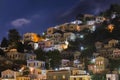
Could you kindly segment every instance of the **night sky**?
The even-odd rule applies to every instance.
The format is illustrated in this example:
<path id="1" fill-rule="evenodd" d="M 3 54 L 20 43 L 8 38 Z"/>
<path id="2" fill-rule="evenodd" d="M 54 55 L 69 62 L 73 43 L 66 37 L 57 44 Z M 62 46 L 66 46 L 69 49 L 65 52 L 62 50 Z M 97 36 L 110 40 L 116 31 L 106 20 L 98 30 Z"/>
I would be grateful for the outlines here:
<path id="1" fill-rule="evenodd" d="M 120 3 L 120 0 L 0 0 L 0 42 L 4 36 L 7 37 L 8 30 L 11 29 L 16 28 L 19 32 L 21 35 L 27 32 L 34 32 L 40 34 L 44 31 L 49 27 L 55 26 L 63 23 L 70 22 L 74 20 L 75 20 L 76 15 L 77 15 L 80 13 L 88 13 L 97 15 L 100 12 L 109 8 L 110 4 L 116 3 Z"/>

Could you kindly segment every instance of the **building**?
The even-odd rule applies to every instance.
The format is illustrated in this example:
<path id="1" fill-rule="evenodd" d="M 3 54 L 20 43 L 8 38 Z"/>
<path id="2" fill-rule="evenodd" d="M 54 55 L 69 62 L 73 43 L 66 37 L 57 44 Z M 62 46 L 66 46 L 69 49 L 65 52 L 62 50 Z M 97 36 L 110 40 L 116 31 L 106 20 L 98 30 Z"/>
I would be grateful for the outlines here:
<path id="1" fill-rule="evenodd" d="M 81 54 L 81 52 L 77 51 L 74 53 L 74 59 L 79 59 L 79 58 Z"/>
<path id="2" fill-rule="evenodd" d="M 106 80 L 119 80 L 119 75 L 117 74 L 106 74 Z"/>
<path id="3" fill-rule="evenodd" d="M 103 48 L 98 50 L 97 52 L 101 54 L 98 55 L 108 58 L 111 58 L 112 53 L 113 55 L 113 50 L 116 49 L 111 47 L 109 48 Z"/>
<path id="4" fill-rule="evenodd" d="M 118 44 L 118 40 L 113 39 L 109 41 L 108 44 L 113 47 L 114 47 Z"/>
<path id="5" fill-rule="evenodd" d="M 38 34 L 34 33 L 25 33 L 23 36 L 23 40 L 24 42 L 28 41 L 37 42 L 44 40 L 42 37 L 38 36 Z"/>
<path id="6" fill-rule="evenodd" d="M 41 41 L 39 42 L 38 43 L 38 47 L 42 49 L 46 48 L 45 47 L 45 41 Z"/>
<path id="7" fill-rule="evenodd" d="M 44 61 L 32 60 L 27 60 L 27 67 L 34 69 L 35 68 L 44 69 L 45 67 L 45 62 Z"/>
<path id="8" fill-rule="evenodd" d="M 20 72 L 14 71 L 9 69 L 1 72 L 1 77 L 2 79 L 0 80 L 17 80 L 17 77 L 21 75 Z"/>
<path id="9" fill-rule="evenodd" d="M 56 71 L 49 71 L 47 74 L 47 80 L 69 80 L 70 74 L 71 73 L 67 70 L 60 70 Z"/>
<path id="10" fill-rule="evenodd" d="M 88 66 L 88 70 L 91 72 L 93 72 L 95 68 L 95 65 L 93 64 L 89 64 Z"/>
<path id="11" fill-rule="evenodd" d="M 100 56 L 96 58 L 95 61 L 95 70 L 92 72 L 97 73 L 102 73 L 102 72 L 107 70 L 108 64 L 109 62 L 107 61 L 109 60 L 103 57 Z"/>
<path id="12" fill-rule="evenodd" d="M 51 28 L 47 28 L 47 36 L 48 34 L 52 34 L 57 30 L 53 27 L 49 27 Z"/>
<path id="13" fill-rule="evenodd" d="M 25 59 L 25 54 L 23 53 L 17 52 L 17 49 L 11 49 L 10 51 L 6 53 L 6 55 L 9 59 L 14 60 L 25 60 L 26 58 Z"/>
<path id="14" fill-rule="evenodd" d="M 53 47 L 54 45 L 54 41 L 52 40 L 46 40 L 45 43 L 45 48 Z"/>
<path id="15" fill-rule="evenodd" d="M 36 58 L 36 54 L 32 53 L 27 53 L 25 54 L 26 56 L 26 60 L 35 60 Z"/>
<path id="16" fill-rule="evenodd" d="M 64 59 L 62 59 L 61 62 L 61 67 L 66 67 L 70 66 L 70 60 Z"/>
<path id="17" fill-rule="evenodd" d="M 120 49 L 116 48 L 112 51 L 114 52 L 112 53 L 110 58 L 115 59 L 120 59 Z"/>
<path id="18" fill-rule="evenodd" d="M 29 75 L 30 76 L 30 79 L 35 79 L 35 80 L 47 80 L 47 73 L 48 73 L 48 71 L 50 71 L 50 70 L 41 70 L 41 69 L 34 69 L 34 72 L 33 72 Z M 52 71 L 52 70 L 51 71 Z"/>
<path id="19" fill-rule="evenodd" d="M 85 70 L 75 69 L 73 69 L 71 75 L 83 75 L 87 74 Z"/>
<path id="20" fill-rule="evenodd" d="M 70 76 L 70 80 L 90 80 L 91 78 L 89 74 L 84 70 L 77 69 L 73 69 L 71 75 Z"/>
<path id="21" fill-rule="evenodd" d="M 79 59 L 75 59 L 73 62 L 73 66 L 76 68 L 79 68 L 80 62 L 80 60 Z"/>
<path id="22" fill-rule="evenodd" d="M 105 17 L 101 16 L 97 16 L 96 19 L 96 23 L 101 23 L 105 21 L 106 20 Z"/>
<path id="23" fill-rule="evenodd" d="M 70 75 L 70 80 L 91 80 L 91 76 L 89 75 L 76 75 L 74 76 L 73 74 L 71 77 Z"/>
<path id="24" fill-rule="evenodd" d="M 76 37 L 77 36 L 73 33 L 71 32 L 67 32 L 63 34 L 64 39 L 67 40 L 71 41 L 75 41 Z"/>
<path id="25" fill-rule="evenodd" d="M 64 23 L 66 24 L 63 24 L 59 26 L 59 30 L 63 31 L 64 33 L 66 31 L 68 26 L 66 25 L 69 23 Z"/>
<path id="26" fill-rule="evenodd" d="M 26 76 L 20 76 L 15 79 L 17 80 L 31 80 L 30 77 Z"/>

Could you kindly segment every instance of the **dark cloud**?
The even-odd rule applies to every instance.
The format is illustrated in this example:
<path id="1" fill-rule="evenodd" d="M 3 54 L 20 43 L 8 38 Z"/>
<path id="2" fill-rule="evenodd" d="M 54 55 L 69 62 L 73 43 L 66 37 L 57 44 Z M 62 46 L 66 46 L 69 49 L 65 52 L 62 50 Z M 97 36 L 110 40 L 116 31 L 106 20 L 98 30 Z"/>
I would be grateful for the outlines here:
<path id="1" fill-rule="evenodd" d="M 102 11 L 106 10 L 107 9 L 108 9 L 111 4 L 116 4 L 114 3 L 120 4 L 120 0 L 81 0 L 83 1 L 79 1 L 79 3 L 74 6 L 69 10 L 64 13 L 63 13 L 61 17 L 66 17 L 75 16 L 81 13 L 82 13 L 85 14 L 83 13 L 93 14 L 97 15 L 98 14 Z"/>

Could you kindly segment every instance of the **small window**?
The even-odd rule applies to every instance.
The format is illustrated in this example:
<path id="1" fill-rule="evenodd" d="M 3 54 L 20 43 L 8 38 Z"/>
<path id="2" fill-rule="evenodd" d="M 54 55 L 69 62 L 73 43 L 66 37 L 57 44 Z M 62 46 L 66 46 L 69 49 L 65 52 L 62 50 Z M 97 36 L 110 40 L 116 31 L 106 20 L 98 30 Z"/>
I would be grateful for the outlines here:
<path id="1" fill-rule="evenodd" d="M 64 75 L 62 77 L 64 80 L 66 76 Z"/>
<path id="2" fill-rule="evenodd" d="M 56 79 L 56 76 L 53 76 L 53 79 Z"/>

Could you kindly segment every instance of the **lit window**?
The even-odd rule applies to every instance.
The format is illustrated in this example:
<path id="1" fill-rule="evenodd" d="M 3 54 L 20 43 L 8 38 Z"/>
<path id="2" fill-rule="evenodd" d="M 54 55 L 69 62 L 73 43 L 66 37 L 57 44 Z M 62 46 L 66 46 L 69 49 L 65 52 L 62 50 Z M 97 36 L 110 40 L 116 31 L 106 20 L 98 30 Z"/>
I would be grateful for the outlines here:
<path id="1" fill-rule="evenodd" d="M 63 75 L 62 78 L 65 79 L 65 75 Z"/>
<path id="2" fill-rule="evenodd" d="M 56 76 L 53 76 L 53 79 L 56 79 Z"/>

